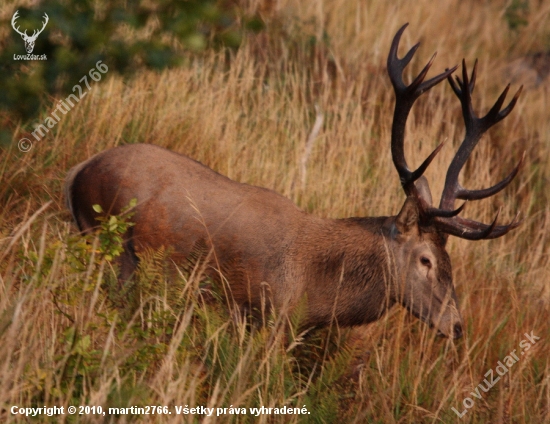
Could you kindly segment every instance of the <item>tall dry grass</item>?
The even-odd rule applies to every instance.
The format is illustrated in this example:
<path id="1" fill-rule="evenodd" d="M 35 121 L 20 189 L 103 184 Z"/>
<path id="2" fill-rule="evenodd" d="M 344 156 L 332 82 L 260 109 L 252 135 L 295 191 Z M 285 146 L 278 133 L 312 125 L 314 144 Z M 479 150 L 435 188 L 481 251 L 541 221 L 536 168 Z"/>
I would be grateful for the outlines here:
<path id="1" fill-rule="evenodd" d="M 331 0 L 311 2 L 251 0 L 243 6 L 263 13 L 269 31 L 248 38 L 243 48 L 231 55 L 215 52 L 189 58 L 187 66 L 159 74 L 146 72 L 127 82 L 111 74 L 59 122 L 53 131 L 25 154 L 15 147 L 2 151 L 0 195 L 0 414 L 3 422 L 26 421 L 10 412 L 11 406 L 100 405 L 104 408 L 152 405 L 234 407 L 307 405 L 310 416 L 223 416 L 216 418 L 181 416 L 62 416 L 65 422 L 204 422 L 473 422 L 541 423 L 550 421 L 550 270 L 550 212 L 548 191 L 550 143 L 548 83 L 526 89 L 512 114 L 482 139 L 463 174 L 466 187 L 486 187 L 506 175 L 525 150 L 527 154 L 523 169 L 509 189 L 490 200 L 468 204 L 466 216 L 488 221 L 502 205 L 502 219 L 511 219 L 519 209 L 525 222 L 500 240 L 473 242 L 450 238 L 448 249 L 454 265 L 454 279 L 465 324 L 465 337 L 457 342 L 436 338 L 433 331 L 397 306 L 379 322 L 352 332 L 335 329 L 284 342 L 276 324 L 251 332 L 229 318 L 223 300 L 201 301 L 202 286 L 196 275 L 165 276 L 161 251 L 146 259 L 138 282 L 130 293 L 117 293 L 114 267 L 97 253 L 97 241 L 84 242 L 71 226 L 62 195 L 63 178 L 70 167 L 101 150 L 124 143 L 151 142 L 187 154 L 235 180 L 268 187 L 294 200 L 303 209 L 321 216 L 336 217 L 396 214 L 404 199 L 390 158 L 389 139 L 394 95 L 385 72 L 385 59 L 392 36 L 403 22 L 411 23 L 403 36 L 401 52 L 420 39 L 423 44 L 406 73 L 410 79 L 437 49 L 432 75 L 465 59 L 471 67 L 476 56 L 481 61 L 473 105 L 481 113 L 489 108 L 510 78 L 509 62 L 548 47 L 550 2 L 529 1 L 525 17 L 527 25 L 515 31 L 508 28 L 506 10 L 510 2 L 441 1 L 389 2 Z M 448 164 L 464 132 L 458 102 L 447 85 L 441 84 L 418 101 L 409 120 L 406 155 L 416 165 L 442 140 L 449 140 L 427 174 L 437 199 Z M 531 332 L 541 339 L 479 400 L 470 394 L 503 359 Z M 300 167 L 319 110 L 325 123 L 313 141 L 304 176 Z M 460 420 L 451 408 L 464 411 L 463 400 L 469 396 L 475 403 Z M 20 128 L 14 139 L 22 137 L 28 128 Z M 60 419 L 40 417 L 36 422 Z M 350 339 L 360 348 L 353 352 Z"/>

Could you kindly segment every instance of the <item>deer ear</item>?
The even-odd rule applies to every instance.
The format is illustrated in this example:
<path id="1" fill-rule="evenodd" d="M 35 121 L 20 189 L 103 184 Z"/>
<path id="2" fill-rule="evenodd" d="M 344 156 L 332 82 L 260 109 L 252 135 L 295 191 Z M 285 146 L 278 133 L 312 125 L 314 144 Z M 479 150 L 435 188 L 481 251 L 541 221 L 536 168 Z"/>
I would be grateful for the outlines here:
<path id="1" fill-rule="evenodd" d="M 410 232 L 418 225 L 419 215 L 417 202 L 415 198 L 408 196 L 401 210 L 396 218 L 395 224 L 398 231 L 402 234 L 406 234 Z"/>
<path id="2" fill-rule="evenodd" d="M 431 206 L 433 205 L 433 202 L 430 188 L 429 187 L 428 181 L 425 176 L 422 175 L 415 183 L 415 186 L 417 190 L 419 195 L 425 203 L 426 203 Z"/>

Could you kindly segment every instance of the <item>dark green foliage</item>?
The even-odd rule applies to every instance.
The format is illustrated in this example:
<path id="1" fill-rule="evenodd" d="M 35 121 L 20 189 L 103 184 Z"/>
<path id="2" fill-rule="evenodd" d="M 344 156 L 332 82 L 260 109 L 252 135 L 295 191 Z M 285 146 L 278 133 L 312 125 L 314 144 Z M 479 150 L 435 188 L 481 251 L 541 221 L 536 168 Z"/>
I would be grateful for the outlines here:
<path id="1" fill-rule="evenodd" d="M 199 52 L 208 48 L 237 48 L 240 44 L 244 31 L 259 31 L 263 29 L 263 23 L 259 18 L 242 16 L 237 7 L 232 3 L 213 0 L 175 0 L 146 3 L 136 0 L 106 2 L 87 0 L 45 0 L 35 9 L 20 7 L 17 22 L 21 31 L 31 35 L 34 29 L 42 28 L 44 14 L 49 15 L 49 22 L 36 40 L 33 55 L 46 55 L 47 60 L 15 60 L 14 56 L 27 54 L 21 36 L 11 29 L 11 14 L 1 23 L 4 28 L 10 28 L 1 40 L 0 66 L 2 77 L 0 81 L 0 110 L 6 110 L 12 118 L 27 120 L 36 117 L 42 101 L 50 95 L 65 96 L 74 92 L 73 87 L 79 83 L 85 92 L 86 89 L 80 81 L 100 59 L 108 66 L 110 72 L 128 75 L 142 68 L 161 70 L 181 63 L 190 52 Z"/>

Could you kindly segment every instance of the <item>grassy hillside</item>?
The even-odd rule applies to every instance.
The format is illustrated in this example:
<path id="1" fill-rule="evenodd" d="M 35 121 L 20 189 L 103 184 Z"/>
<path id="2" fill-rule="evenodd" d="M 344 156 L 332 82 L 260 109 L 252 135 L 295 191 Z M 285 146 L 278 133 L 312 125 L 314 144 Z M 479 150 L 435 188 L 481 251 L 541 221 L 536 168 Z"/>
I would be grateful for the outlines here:
<path id="1" fill-rule="evenodd" d="M 60 416 L 65 422 L 346 423 L 541 423 L 550 421 L 550 210 L 548 184 L 550 177 L 549 78 L 539 84 L 529 55 L 550 50 L 550 1 L 421 1 L 417 2 L 250 0 L 243 7 L 262 13 L 268 29 L 249 38 L 237 53 L 211 52 L 190 56 L 183 67 L 161 73 L 143 72 L 128 81 L 107 73 L 52 129 L 26 153 L 18 149 L 17 141 L 33 132 L 32 122 L 16 127 L 13 145 L 0 152 L 0 413 L 1 422 L 26 422 L 24 416 L 11 414 L 11 408 L 89 406 L 108 408 L 167 406 L 173 414 L 97 414 Z M 251 332 L 231 318 L 219 292 L 207 297 L 199 272 L 174 276 L 164 272 L 164 252 L 149 252 L 134 286 L 123 293 L 116 284 L 116 263 L 102 254 L 98 237 L 79 237 L 64 204 L 63 181 L 69 168 L 103 149 L 126 143 L 152 142 L 189 155 L 232 179 L 273 189 L 295 201 L 302 209 L 325 218 L 396 214 L 405 200 L 388 149 L 394 96 L 384 66 L 392 36 L 405 21 L 410 23 L 402 39 L 400 54 L 419 40 L 423 43 L 405 74 L 411 80 L 437 49 L 438 55 L 430 76 L 465 59 L 469 65 L 480 59 L 474 105 L 479 114 L 486 112 L 510 80 L 513 92 L 524 82 L 525 90 L 512 114 L 484 136 L 462 175 L 465 187 L 486 187 L 505 177 L 526 150 L 525 165 L 510 187 L 490 200 L 468 203 L 465 216 L 489 222 L 502 205 L 501 219 L 510 221 L 519 210 L 525 222 L 517 229 L 498 240 L 474 242 L 450 238 L 447 248 L 453 261 L 454 280 L 465 325 L 465 336 L 457 341 L 439 338 L 425 325 L 397 306 L 378 323 L 351 331 L 337 328 L 283 338 L 279 317 L 273 317 L 268 327 Z M 438 198 L 447 167 L 464 133 L 459 103 L 446 83 L 441 83 L 418 101 L 409 119 L 405 153 L 414 167 L 443 139 L 448 143 L 426 173 Z M 514 352 L 518 358 L 486 394 L 479 385 Z M 305 415 L 251 414 L 249 408 L 305 408 Z M 212 415 L 177 415 L 175 406 L 216 408 Z M 38 123 L 43 122 L 56 109 L 59 99 L 51 99 Z M 306 142 L 321 115 L 324 123 L 307 150 Z M 60 422 L 60 417 L 40 416 L 28 422 Z M 525 351 L 527 336 L 541 338 Z"/>

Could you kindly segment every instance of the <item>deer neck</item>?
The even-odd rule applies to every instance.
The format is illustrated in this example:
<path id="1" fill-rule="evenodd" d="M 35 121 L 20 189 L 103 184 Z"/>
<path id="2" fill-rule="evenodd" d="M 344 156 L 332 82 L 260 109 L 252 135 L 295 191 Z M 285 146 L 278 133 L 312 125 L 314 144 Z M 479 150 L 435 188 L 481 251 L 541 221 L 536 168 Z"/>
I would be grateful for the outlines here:
<path id="1" fill-rule="evenodd" d="M 305 261 L 305 289 L 308 300 L 308 321 L 315 322 L 322 321 L 326 323 L 337 321 L 343 325 L 360 325 L 377 320 L 394 303 L 391 299 L 389 288 L 392 280 L 390 271 L 391 257 L 391 244 L 387 241 L 393 217 L 370 217 L 368 218 L 351 218 L 335 220 L 325 220 L 319 228 L 314 228 L 314 234 L 305 237 L 305 246 L 301 254 L 307 252 L 309 260 Z"/>

